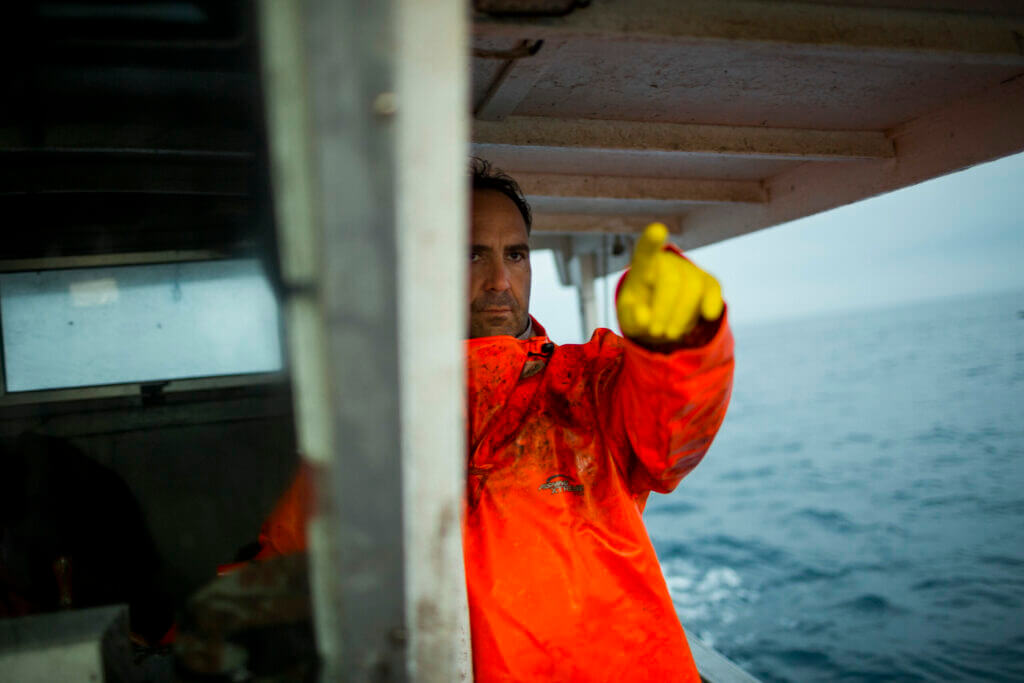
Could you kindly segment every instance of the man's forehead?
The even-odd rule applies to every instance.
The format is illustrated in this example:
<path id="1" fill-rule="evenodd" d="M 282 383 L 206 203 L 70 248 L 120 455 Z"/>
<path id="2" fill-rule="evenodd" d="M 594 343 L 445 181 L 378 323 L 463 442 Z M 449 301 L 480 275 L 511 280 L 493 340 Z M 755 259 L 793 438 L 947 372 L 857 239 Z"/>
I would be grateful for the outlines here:
<path id="1" fill-rule="evenodd" d="M 472 241 L 477 241 L 509 243 L 526 243 L 528 238 L 524 219 L 513 201 L 500 192 L 492 190 L 477 190 L 472 193 L 473 202 L 471 216 Z"/>
<path id="2" fill-rule="evenodd" d="M 471 196 L 472 204 L 472 214 L 476 217 L 484 217 L 507 220 L 518 223 L 525 229 L 525 221 L 516 203 L 505 194 L 496 190 L 488 189 L 484 190 L 474 190 Z"/>

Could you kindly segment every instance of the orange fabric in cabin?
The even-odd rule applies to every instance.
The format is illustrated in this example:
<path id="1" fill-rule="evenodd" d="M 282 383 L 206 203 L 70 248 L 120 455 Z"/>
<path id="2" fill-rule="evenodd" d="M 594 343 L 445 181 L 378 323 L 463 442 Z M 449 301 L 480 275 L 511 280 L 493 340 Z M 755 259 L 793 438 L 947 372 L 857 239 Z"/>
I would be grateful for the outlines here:
<path id="1" fill-rule="evenodd" d="M 271 514 L 262 526 L 258 539 L 261 549 L 253 559 L 259 560 L 265 558 L 302 552 L 306 549 L 306 533 L 307 521 L 312 510 L 314 491 L 312 481 L 312 470 L 308 464 L 303 463 L 288 489 L 276 504 Z"/>
<path id="2" fill-rule="evenodd" d="M 703 457 L 723 420 L 730 395 L 733 369 L 733 342 L 725 316 L 710 341 L 698 347 L 657 354 L 602 328 L 585 344 L 554 347 L 534 320 L 536 336 L 525 341 L 502 335 L 467 341 L 469 452 L 463 538 L 470 613 L 474 671 L 476 681 L 700 681 L 641 515 L 649 491 L 670 492 Z M 295 483 L 263 528 L 261 557 L 304 549 L 304 520 L 310 480 Z"/>

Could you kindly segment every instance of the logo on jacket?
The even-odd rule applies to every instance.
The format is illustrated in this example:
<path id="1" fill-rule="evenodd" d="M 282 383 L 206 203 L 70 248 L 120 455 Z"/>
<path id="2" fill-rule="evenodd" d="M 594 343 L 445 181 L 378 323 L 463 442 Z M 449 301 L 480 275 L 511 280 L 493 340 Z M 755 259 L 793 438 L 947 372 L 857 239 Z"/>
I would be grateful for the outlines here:
<path id="1" fill-rule="evenodd" d="M 553 495 L 558 493 L 569 492 L 579 495 L 583 494 L 584 485 L 576 483 L 574 479 L 567 475 L 557 474 L 548 478 L 545 483 L 540 486 L 538 490 L 548 490 Z"/>

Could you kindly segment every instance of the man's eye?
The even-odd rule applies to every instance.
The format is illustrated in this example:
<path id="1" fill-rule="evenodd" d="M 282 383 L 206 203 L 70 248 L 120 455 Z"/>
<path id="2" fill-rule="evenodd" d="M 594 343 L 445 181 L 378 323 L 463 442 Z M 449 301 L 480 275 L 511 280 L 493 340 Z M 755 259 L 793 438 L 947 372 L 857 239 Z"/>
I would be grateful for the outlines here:
<path id="1" fill-rule="evenodd" d="M 471 252 L 470 257 L 470 262 L 473 263 L 477 262 L 481 259 L 481 255 L 477 252 Z"/>
<path id="2" fill-rule="evenodd" d="M 526 259 L 527 255 L 523 252 L 511 252 L 509 255 L 510 260 L 514 262 L 520 262 Z"/>

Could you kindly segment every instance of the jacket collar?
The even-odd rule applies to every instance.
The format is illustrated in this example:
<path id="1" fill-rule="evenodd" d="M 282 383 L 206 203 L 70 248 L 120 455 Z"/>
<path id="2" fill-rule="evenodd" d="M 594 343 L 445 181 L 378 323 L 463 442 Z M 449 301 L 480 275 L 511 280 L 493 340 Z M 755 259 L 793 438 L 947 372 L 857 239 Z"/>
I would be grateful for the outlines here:
<path id="1" fill-rule="evenodd" d="M 490 343 L 499 342 L 511 342 L 519 347 L 527 354 L 543 354 L 542 347 L 550 342 L 546 329 L 530 314 L 530 325 L 527 329 L 529 337 L 522 339 L 518 339 L 509 335 L 499 335 L 488 337 L 482 337 L 466 340 L 469 349 Z"/>
<path id="2" fill-rule="evenodd" d="M 543 337 L 545 341 L 548 341 L 546 330 L 531 314 L 530 317 L 530 326 L 528 330 L 530 334 L 527 339 L 538 337 Z"/>

